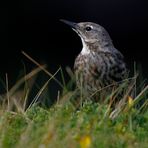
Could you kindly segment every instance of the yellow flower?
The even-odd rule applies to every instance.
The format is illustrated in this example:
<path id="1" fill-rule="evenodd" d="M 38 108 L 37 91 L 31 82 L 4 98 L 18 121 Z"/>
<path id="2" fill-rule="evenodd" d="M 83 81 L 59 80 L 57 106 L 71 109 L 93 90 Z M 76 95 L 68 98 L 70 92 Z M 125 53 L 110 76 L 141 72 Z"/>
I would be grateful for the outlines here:
<path id="1" fill-rule="evenodd" d="M 128 106 L 131 107 L 133 106 L 134 102 L 132 97 L 130 96 L 128 96 Z"/>
<path id="2" fill-rule="evenodd" d="M 91 142 L 91 137 L 88 135 L 86 135 L 80 138 L 80 147 L 83 148 L 90 148 Z"/>

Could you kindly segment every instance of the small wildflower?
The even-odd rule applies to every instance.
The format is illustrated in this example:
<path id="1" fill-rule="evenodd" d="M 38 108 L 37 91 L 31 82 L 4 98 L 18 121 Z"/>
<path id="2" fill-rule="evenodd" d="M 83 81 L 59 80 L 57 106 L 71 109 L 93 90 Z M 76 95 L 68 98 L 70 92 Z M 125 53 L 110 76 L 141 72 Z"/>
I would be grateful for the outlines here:
<path id="1" fill-rule="evenodd" d="M 131 107 L 133 106 L 134 102 L 133 103 L 133 98 L 130 96 L 128 96 L 128 106 Z"/>
<path id="2" fill-rule="evenodd" d="M 80 147 L 83 148 L 90 148 L 91 142 L 91 137 L 88 135 L 81 137 L 80 140 Z"/>

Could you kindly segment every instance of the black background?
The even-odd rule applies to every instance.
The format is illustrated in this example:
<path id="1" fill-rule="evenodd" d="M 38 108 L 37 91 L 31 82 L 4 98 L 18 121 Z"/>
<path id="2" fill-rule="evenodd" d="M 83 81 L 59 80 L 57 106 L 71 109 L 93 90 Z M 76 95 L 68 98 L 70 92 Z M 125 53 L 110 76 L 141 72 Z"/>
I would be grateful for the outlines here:
<path id="1" fill-rule="evenodd" d="M 15 1 L 6 2 L 0 5 L 0 48 L 1 52 L 0 57 L 0 76 L 3 80 L 7 72 L 10 80 L 13 82 L 17 77 L 19 73 L 19 69 L 23 68 L 23 62 L 29 67 L 34 65 L 22 55 L 21 51 L 23 50 L 40 63 L 47 63 L 50 71 L 54 73 L 60 65 L 64 68 L 66 66 L 72 67 L 75 58 L 80 51 L 82 47 L 81 42 L 78 36 L 68 27 L 60 22 L 59 19 L 65 19 L 77 22 L 86 21 L 90 21 L 95 22 L 105 27 L 109 33 L 111 37 L 116 48 L 121 51 L 124 55 L 126 59 L 128 64 L 132 67 L 134 60 L 137 63 L 141 63 L 143 73 L 145 78 L 147 78 L 148 72 L 148 65 L 147 67 L 148 59 L 147 48 L 148 39 L 147 35 L 148 31 L 148 7 L 147 0 L 47 0 L 21 0 Z"/>

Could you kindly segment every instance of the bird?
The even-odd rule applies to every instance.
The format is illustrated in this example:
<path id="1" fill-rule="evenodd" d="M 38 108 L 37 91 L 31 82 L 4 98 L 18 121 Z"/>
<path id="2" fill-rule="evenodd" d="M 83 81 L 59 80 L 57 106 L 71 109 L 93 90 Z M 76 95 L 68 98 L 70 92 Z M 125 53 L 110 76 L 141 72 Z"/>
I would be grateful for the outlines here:
<path id="1" fill-rule="evenodd" d="M 123 80 L 127 77 L 127 67 L 122 53 L 114 47 L 112 40 L 109 34 L 104 27 L 98 24 L 91 22 L 81 22 L 77 23 L 63 19 L 61 19 L 62 22 L 70 26 L 78 35 L 81 39 L 82 43 L 82 49 L 81 51 L 76 58 L 74 64 L 74 72 L 76 76 L 76 82 L 78 87 L 83 89 L 85 93 L 90 95 L 107 86 L 112 84 L 116 84 Z"/>

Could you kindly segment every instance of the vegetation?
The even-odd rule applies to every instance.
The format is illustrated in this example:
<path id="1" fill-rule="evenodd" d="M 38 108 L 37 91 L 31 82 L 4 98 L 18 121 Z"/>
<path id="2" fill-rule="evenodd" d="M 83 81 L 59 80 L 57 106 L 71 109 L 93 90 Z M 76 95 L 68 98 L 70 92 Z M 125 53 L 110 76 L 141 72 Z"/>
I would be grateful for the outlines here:
<path id="1" fill-rule="evenodd" d="M 21 148 L 25 147 L 32 148 L 44 148 L 48 147 L 55 148 L 115 148 L 122 148 L 126 147 L 131 148 L 147 147 L 148 143 L 148 102 L 147 98 L 148 90 L 148 86 L 140 86 L 141 90 L 139 90 L 134 98 L 129 95 L 129 91 L 133 86 L 133 85 L 124 84 L 118 87 L 126 87 L 122 98 L 120 102 L 113 108 L 108 100 L 112 99 L 120 88 L 118 88 L 113 92 L 109 95 L 107 95 L 105 101 L 101 102 L 95 102 L 90 99 L 84 99 L 83 101 L 83 96 L 77 96 L 75 91 L 68 91 L 64 85 L 63 92 L 58 94 L 57 101 L 50 107 L 43 106 L 37 103 L 39 98 L 48 84 L 51 79 L 55 79 L 54 76 L 57 74 L 51 76 L 51 73 L 49 79 L 42 87 L 38 92 L 31 103 L 26 107 L 28 89 L 26 89 L 26 84 L 22 92 L 26 92 L 18 96 L 18 90 L 20 93 L 20 86 L 31 78 L 42 69 L 42 70 L 46 71 L 43 66 L 39 65 L 39 67 L 28 74 L 17 82 L 15 86 L 10 89 L 5 95 L 1 96 L 2 99 L 0 109 L 0 147 L 5 148 Z M 60 85 L 61 83 L 57 80 L 56 80 Z M 76 102 L 75 97 L 78 97 Z M 98 92 L 101 93 L 102 89 Z M 59 69 L 57 73 L 61 70 Z M 65 84 L 63 79 L 63 84 Z"/>

